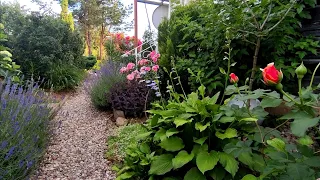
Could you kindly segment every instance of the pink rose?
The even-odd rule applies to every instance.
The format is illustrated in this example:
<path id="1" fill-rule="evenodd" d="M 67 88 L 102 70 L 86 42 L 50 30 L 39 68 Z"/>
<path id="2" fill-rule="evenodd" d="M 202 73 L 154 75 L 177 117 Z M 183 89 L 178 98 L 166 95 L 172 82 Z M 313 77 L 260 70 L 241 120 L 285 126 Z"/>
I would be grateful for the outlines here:
<path id="1" fill-rule="evenodd" d="M 141 66 L 147 65 L 148 64 L 148 60 L 146 59 L 142 59 L 138 61 L 138 64 Z"/>
<path id="2" fill-rule="evenodd" d="M 153 51 L 150 53 L 150 57 L 154 63 L 157 63 L 158 59 L 160 56 L 161 55 L 155 52 L 157 51 Z"/>
<path id="3" fill-rule="evenodd" d="M 124 73 L 127 72 L 127 68 L 126 67 L 122 67 L 120 70 L 120 73 Z"/>
<path id="4" fill-rule="evenodd" d="M 134 73 L 130 73 L 132 74 L 128 74 L 127 77 L 128 80 L 131 81 L 134 79 L 135 75 Z"/>
<path id="5" fill-rule="evenodd" d="M 128 63 L 126 68 L 128 69 L 126 70 L 132 70 L 135 66 L 135 64 L 133 63 Z"/>
<path id="6" fill-rule="evenodd" d="M 149 72 L 151 69 L 150 67 L 145 67 L 145 69 L 144 70 Z"/>
<path id="7" fill-rule="evenodd" d="M 155 72 L 157 72 L 159 68 L 159 65 L 156 65 L 152 67 L 152 70 Z"/>

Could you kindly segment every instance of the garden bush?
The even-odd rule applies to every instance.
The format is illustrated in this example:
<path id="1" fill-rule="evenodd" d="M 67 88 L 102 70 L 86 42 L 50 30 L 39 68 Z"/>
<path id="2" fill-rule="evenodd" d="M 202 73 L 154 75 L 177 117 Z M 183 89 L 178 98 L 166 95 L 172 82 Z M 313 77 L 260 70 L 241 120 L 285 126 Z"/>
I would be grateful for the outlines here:
<path id="1" fill-rule="evenodd" d="M 120 67 L 119 63 L 111 61 L 107 61 L 106 63 L 101 66 L 100 70 L 99 70 L 93 75 L 86 80 L 85 85 L 90 94 L 91 100 L 95 107 L 102 109 L 108 109 L 112 108 L 112 104 L 110 100 L 107 98 L 107 94 L 109 94 L 112 87 L 116 87 L 119 88 L 118 83 L 124 82 L 125 80 L 125 76 L 120 73 Z"/>
<path id="2" fill-rule="evenodd" d="M 79 33 L 75 31 L 71 31 L 69 27 L 66 23 L 62 22 L 60 18 L 56 18 L 48 16 L 44 16 L 34 13 L 32 15 L 25 15 L 27 23 L 15 33 L 18 36 L 13 38 L 15 40 L 10 45 L 13 52 L 13 58 L 21 65 L 21 69 L 25 77 L 28 78 L 32 77 L 44 79 L 48 88 L 52 86 L 56 89 L 63 89 L 70 88 L 79 83 L 77 76 L 80 74 L 80 69 L 84 69 L 83 64 L 86 64 L 85 60 L 82 56 L 84 51 L 84 47 L 83 40 Z M 68 71 L 65 67 L 71 68 Z M 52 79 L 59 77 L 59 80 Z"/>
<path id="3" fill-rule="evenodd" d="M 91 55 L 91 56 L 84 57 L 85 59 L 85 69 L 90 69 L 94 67 L 97 62 L 97 58 L 96 57 Z"/>
<path id="4" fill-rule="evenodd" d="M 106 158 L 111 161 L 115 161 L 119 162 L 122 161 L 125 156 L 125 153 L 128 148 L 133 148 L 137 146 L 138 144 L 138 135 L 146 132 L 147 130 L 140 124 L 130 124 L 130 125 L 122 127 L 120 127 L 114 132 L 115 134 L 109 137 L 108 136 L 107 145 Z"/>
<path id="5" fill-rule="evenodd" d="M 9 80 L 0 83 L 0 106 L 1 104 L 0 113 L 0 179 L 23 179 L 27 178 L 31 171 L 35 168 L 44 152 L 48 139 L 48 123 L 50 110 L 47 106 L 48 101 L 44 93 L 40 90 L 38 85 L 33 83 L 28 83 L 24 86 L 16 85 Z"/>
<path id="6" fill-rule="evenodd" d="M 201 77 L 202 83 L 206 86 L 209 93 L 216 89 L 220 90 L 224 89 L 224 76 L 218 72 L 227 71 L 227 60 L 224 58 L 226 49 L 225 44 L 226 36 L 225 31 L 229 31 L 228 38 L 232 40 L 231 46 L 232 50 L 230 56 L 236 64 L 237 69 L 243 82 L 249 75 L 253 66 L 253 57 L 256 49 L 257 39 L 260 38 L 258 56 L 257 67 L 253 70 L 258 71 L 260 67 L 272 62 L 276 62 L 282 70 L 286 79 L 286 85 L 294 84 L 289 81 L 294 79 L 294 69 L 308 53 L 316 53 L 318 46 L 318 42 L 310 37 L 303 37 L 300 31 L 301 21 L 305 18 L 311 18 L 306 8 L 315 6 L 315 1 L 306 0 L 292 5 L 289 1 L 273 2 L 275 1 L 250 1 L 247 5 L 244 1 L 230 0 L 224 1 L 220 3 L 215 3 L 210 0 L 190 2 L 188 5 L 175 7 L 170 17 L 170 20 L 163 21 L 159 28 L 159 51 L 161 55 L 160 61 L 160 65 L 168 69 L 172 69 L 171 62 L 173 60 L 179 74 L 186 74 L 189 67 L 194 73 L 201 72 Z M 182 76 L 183 85 L 188 93 L 194 90 L 200 85 L 193 76 Z M 254 78 L 255 85 L 259 87 L 263 86 L 259 80 L 261 76 L 257 74 Z M 255 26 L 255 18 L 259 24 L 265 24 L 260 33 Z M 276 27 L 271 30 L 266 30 L 274 26 L 277 22 L 281 22 Z M 287 10 L 289 10 L 288 14 L 284 15 Z M 294 88 L 288 86 L 289 90 Z"/>
<path id="7" fill-rule="evenodd" d="M 311 86 L 305 89 L 299 85 L 299 97 L 295 97 L 283 91 L 282 78 L 283 74 L 271 62 L 263 71 L 263 80 L 266 85 L 275 87 L 285 98 L 280 99 L 280 94 L 275 91 L 259 89 L 250 92 L 247 85 L 238 87 L 239 78 L 234 74 L 230 75 L 230 82 L 234 84 L 227 87 L 225 93 L 232 96 L 225 100 L 223 104 L 218 103 L 219 92 L 212 97 L 205 96 L 206 87 L 202 85 L 196 91 L 187 95 L 175 93 L 173 86 L 168 86 L 171 99 L 166 103 L 160 103 L 154 104 L 154 109 L 147 111 L 152 115 L 147 124 L 148 132 L 140 135 L 141 143 L 137 148 L 129 148 L 122 168 L 118 168 L 118 179 L 181 179 L 190 180 L 199 179 L 204 180 L 212 178 L 216 180 L 229 179 L 255 180 L 262 179 L 292 179 L 303 180 L 316 179 L 320 177 L 319 171 L 320 165 L 319 147 L 315 146 L 319 134 L 312 136 L 309 131 L 318 126 L 320 118 L 316 115 L 314 107 L 320 97 L 312 92 L 313 90 Z M 278 127 L 263 127 L 258 124 L 258 120 L 267 119 L 268 113 L 264 109 L 270 107 L 276 107 L 283 102 L 293 110 L 277 119 L 283 122 Z M 296 137 L 295 141 L 283 137 L 277 129 L 289 122 L 292 135 Z M 307 70 L 301 65 L 296 71 L 297 76 L 300 83 Z M 252 106 L 247 103 L 251 99 L 261 99 L 260 105 Z M 233 101 L 242 102 L 242 105 L 229 102 Z M 195 78 L 200 79 L 200 74 Z"/>

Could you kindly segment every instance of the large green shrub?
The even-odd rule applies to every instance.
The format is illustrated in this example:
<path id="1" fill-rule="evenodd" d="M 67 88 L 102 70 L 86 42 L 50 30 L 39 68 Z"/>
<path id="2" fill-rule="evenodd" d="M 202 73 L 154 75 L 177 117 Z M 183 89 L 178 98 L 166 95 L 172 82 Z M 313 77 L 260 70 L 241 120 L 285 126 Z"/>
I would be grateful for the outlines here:
<path id="1" fill-rule="evenodd" d="M 80 74 L 80 70 L 83 66 L 85 60 L 82 56 L 84 51 L 83 41 L 80 35 L 76 32 L 71 31 L 67 24 L 61 21 L 61 19 L 48 16 L 44 16 L 37 14 L 33 14 L 26 17 L 28 23 L 20 29 L 18 35 L 13 43 L 11 44 L 14 55 L 14 59 L 21 65 L 21 69 L 23 73 L 27 78 L 32 77 L 41 78 L 45 80 L 47 87 L 58 87 L 55 89 L 61 89 L 70 88 L 79 83 L 80 78 L 78 78 Z M 54 79 L 58 77 L 59 75 L 59 79 Z"/>
<path id="2" fill-rule="evenodd" d="M 319 43 L 311 38 L 303 37 L 299 30 L 302 18 L 306 18 L 310 16 L 304 7 L 314 6 L 314 1 L 307 1 L 303 4 L 295 4 L 285 17 L 286 10 L 290 9 L 291 4 L 287 1 L 280 2 L 276 2 L 268 0 L 264 1 L 251 1 L 247 4 L 243 1 L 233 0 L 221 1 L 220 3 L 209 0 L 191 2 L 191 3 L 185 6 L 177 6 L 171 14 L 170 20 L 163 21 L 159 28 L 159 49 L 161 56 L 160 65 L 169 68 L 172 60 L 174 61 L 179 74 L 186 74 L 188 67 L 194 72 L 202 72 L 202 81 L 208 88 L 209 92 L 219 87 L 223 88 L 224 79 L 222 74 L 218 75 L 220 71 L 219 67 L 226 70 L 227 62 L 224 58 L 225 48 L 226 30 L 230 31 L 228 35 L 232 42 L 231 46 L 232 50 L 231 58 L 236 62 L 237 71 L 243 80 L 250 75 L 257 42 L 257 37 L 261 35 L 261 42 L 258 55 L 258 61 L 256 70 L 270 62 L 275 62 L 280 65 L 288 82 L 294 75 L 294 68 L 307 53 L 315 53 Z M 190 89 L 195 89 L 200 84 L 191 76 L 183 76 L 184 87 L 190 92 Z M 264 24 L 265 29 L 271 29 L 277 22 L 281 22 L 276 27 L 269 31 L 263 29 L 260 33 L 255 27 L 255 23 L 254 16 L 260 24 Z M 255 78 L 255 84 L 260 86 L 258 75 Z M 268 15 L 266 23 L 264 22 Z"/>

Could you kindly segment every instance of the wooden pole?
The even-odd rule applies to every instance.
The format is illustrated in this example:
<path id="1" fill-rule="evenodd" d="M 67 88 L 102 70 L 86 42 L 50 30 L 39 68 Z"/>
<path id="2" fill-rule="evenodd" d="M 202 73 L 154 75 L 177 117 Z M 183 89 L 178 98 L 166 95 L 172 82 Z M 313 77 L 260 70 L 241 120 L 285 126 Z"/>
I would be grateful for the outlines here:
<path id="1" fill-rule="evenodd" d="M 134 0 L 134 26 L 135 30 L 134 28 L 135 34 L 135 45 L 137 48 L 138 44 L 138 18 L 137 20 L 138 16 L 138 13 L 137 8 L 138 8 L 137 4 L 137 0 Z"/>

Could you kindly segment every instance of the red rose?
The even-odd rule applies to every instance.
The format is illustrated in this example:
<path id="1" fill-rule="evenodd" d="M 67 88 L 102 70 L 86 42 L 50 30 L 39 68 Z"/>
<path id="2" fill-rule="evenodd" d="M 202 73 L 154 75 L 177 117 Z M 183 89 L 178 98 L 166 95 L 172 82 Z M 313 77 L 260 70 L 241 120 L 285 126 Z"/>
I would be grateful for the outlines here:
<path id="1" fill-rule="evenodd" d="M 269 63 L 264 69 L 260 69 L 262 70 L 262 74 L 264 82 L 267 85 L 272 86 L 276 85 L 281 82 L 281 81 L 283 77 L 283 73 L 281 71 L 277 70 L 275 66 L 274 67 L 274 63 Z"/>
<path id="2" fill-rule="evenodd" d="M 233 73 L 232 72 L 229 76 L 230 78 L 230 82 L 233 84 L 237 83 L 239 80 L 239 78 Z"/>

